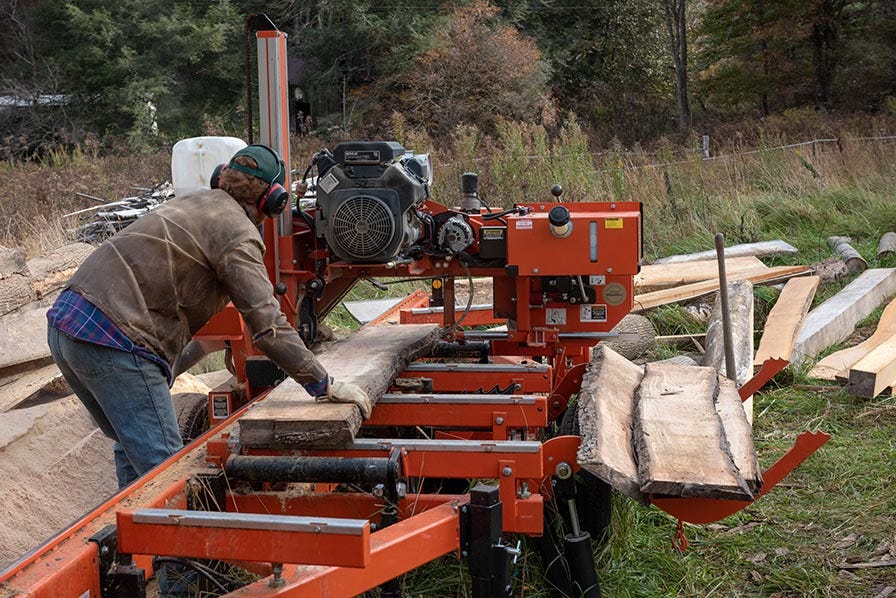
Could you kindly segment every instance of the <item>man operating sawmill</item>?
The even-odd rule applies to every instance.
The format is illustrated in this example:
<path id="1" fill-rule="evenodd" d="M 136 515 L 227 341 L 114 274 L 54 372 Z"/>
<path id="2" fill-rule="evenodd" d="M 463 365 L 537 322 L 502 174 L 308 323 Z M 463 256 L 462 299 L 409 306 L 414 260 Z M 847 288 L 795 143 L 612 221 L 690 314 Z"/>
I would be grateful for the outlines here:
<path id="1" fill-rule="evenodd" d="M 172 365 L 196 332 L 231 301 L 244 318 L 256 346 L 317 399 L 358 404 L 364 418 L 370 416 L 371 402 L 362 389 L 348 382 L 333 380 L 304 344 L 281 311 L 263 262 L 264 245 L 258 228 L 265 218 L 277 216 L 289 203 L 283 160 L 268 146 L 250 145 L 238 152 L 213 178 L 212 189 L 172 199 L 117 234 L 90 255 L 48 312 L 48 341 L 51 353 L 68 383 L 107 436 L 115 440 L 114 454 L 119 487 L 125 486 L 179 450 L 183 445 L 169 389 L 175 375 Z"/>

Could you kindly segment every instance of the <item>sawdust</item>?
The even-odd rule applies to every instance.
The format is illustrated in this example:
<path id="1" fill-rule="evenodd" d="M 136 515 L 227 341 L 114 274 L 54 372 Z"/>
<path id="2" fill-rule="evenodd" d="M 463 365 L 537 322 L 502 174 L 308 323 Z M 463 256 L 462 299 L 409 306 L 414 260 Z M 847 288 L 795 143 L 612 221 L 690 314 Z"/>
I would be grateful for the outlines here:
<path id="1" fill-rule="evenodd" d="M 7 566 L 54 535 L 76 519 L 96 506 L 117 490 L 111 441 L 100 432 L 81 403 L 75 397 L 68 397 L 51 403 L 5 413 L 0 421 L 0 568 Z"/>

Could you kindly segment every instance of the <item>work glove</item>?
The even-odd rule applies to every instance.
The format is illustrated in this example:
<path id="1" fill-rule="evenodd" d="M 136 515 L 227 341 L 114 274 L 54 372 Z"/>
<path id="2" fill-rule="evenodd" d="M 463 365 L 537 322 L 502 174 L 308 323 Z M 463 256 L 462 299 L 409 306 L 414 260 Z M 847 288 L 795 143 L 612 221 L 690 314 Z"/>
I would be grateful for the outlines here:
<path id="1" fill-rule="evenodd" d="M 373 404 L 366 392 L 355 384 L 339 380 L 335 380 L 331 378 L 328 385 L 326 394 L 316 397 L 317 401 L 326 401 L 342 403 L 353 403 L 358 406 L 364 419 L 370 418 Z"/>

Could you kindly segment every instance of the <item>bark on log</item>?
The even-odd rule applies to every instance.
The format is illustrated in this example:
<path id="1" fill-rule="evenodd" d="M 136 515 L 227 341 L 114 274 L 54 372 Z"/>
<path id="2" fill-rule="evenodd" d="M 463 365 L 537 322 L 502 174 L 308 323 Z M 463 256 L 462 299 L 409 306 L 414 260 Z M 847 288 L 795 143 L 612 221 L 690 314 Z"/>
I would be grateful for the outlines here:
<path id="1" fill-rule="evenodd" d="M 601 345 L 608 347 L 628 360 L 633 360 L 641 356 L 653 346 L 655 337 L 655 329 L 647 317 L 636 314 L 627 314 L 612 330 L 633 338 L 611 339 L 602 342 Z"/>
<path id="2" fill-rule="evenodd" d="M 13 274 L 18 274 L 27 275 L 27 267 L 24 254 L 19 250 L 0 246 L 0 281 Z"/>
<path id="3" fill-rule="evenodd" d="M 729 305 L 735 373 L 736 377 L 735 383 L 739 387 L 744 385 L 753 375 L 754 336 L 753 331 L 754 308 L 753 285 L 748 281 L 735 281 L 728 284 Z M 720 300 L 717 295 L 707 329 L 705 348 L 702 365 L 715 368 L 720 375 L 726 376 L 727 371 L 724 346 L 723 317 Z M 751 423 L 753 419 L 753 401 L 751 396 L 744 403 L 744 408 Z"/>
<path id="4" fill-rule="evenodd" d="M 877 257 L 880 258 L 896 255 L 896 232 L 886 232 L 880 239 L 877 253 Z"/>
<path id="5" fill-rule="evenodd" d="M 0 280 L 0 316 L 7 314 L 37 299 L 37 296 L 32 288 L 30 277 L 16 272 Z"/>
<path id="6" fill-rule="evenodd" d="M 761 489 L 763 481 L 761 469 L 752 436 L 752 429 L 748 416 L 735 384 L 724 376 L 718 376 L 719 392 L 716 402 L 716 408 L 722 422 L 731 455 L 735 466 L 742 476 L 753 494 L 758 493 Z"/>
<path id="7" fill-rule="evenodd" d="M 356 405 L 322 402 L 315 402 L 295 380 L 287 379 L 277 387 L 253 409 L 240 419 L 240 440 L 245 446 L 262 447 L 343 447 L 351 443 L 363 420 Z M 411 361 L 429 352 L 438 340 L 440 329 L 434 325 L 399 325 L 364 328 L 345 341 L 333 344 L 318 355 L 319 360 L 331 376 L 357 384 L 366 391 L 374 402 L 387 391 L 393 380 Z"/>
<path id="8" fill-rule="evenodd" d="M 867 269 L 867 263 L 858 252 L 852 247 L 850 238 L 843 236 L 832 236 L 827 239 L 830 248 L 844 260 L 850 272 L 860 272 Z"/>
<path id="9" fill-rule="evenodd" d="M 634 395 L 644 374 L 643 368 L 635 365 L 608 347 L 600 344 L 594 348 L 592 358 L 583 379 L 578 399 L 579 403 L 578 414 L 581 442 L 577 458 L 581 466 L 621 492 L 637 501 L 644 503 L 645 499 L 641 491 L 633 445 L 632 430 Z"/>

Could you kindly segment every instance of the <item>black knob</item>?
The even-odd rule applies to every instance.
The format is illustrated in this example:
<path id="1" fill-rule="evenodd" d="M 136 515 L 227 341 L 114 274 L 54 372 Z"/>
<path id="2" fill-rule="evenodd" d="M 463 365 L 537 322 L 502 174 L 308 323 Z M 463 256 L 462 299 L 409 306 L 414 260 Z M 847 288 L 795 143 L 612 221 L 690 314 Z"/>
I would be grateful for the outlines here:
<path id="1" fill-rule="evenodd" d="M 570 215 L 569 211 L 565 206 L 557 205 L 552 208 L 549 212 L 548 217 L 550 224 L 555 227 L 559 227 L 564 226 L 570 222 Z"/>
<path id="2" fill-rule="evenodd" d="M 461 191 L 465 194 L 478 194 L 479 183 L 478 178 L 478 174 L 470 172 L 462 173 L 461 182 Z"/>
<path id="3" fill-rule="evenodd" d="M 287 288 L 285 284 L 281 282 L 282 283 L 278 283 L 275 287 L 274 290 L 277 295 L 283 296 L 287 292 Z"/>
<path id="4" fill-rule="evenodd" d="M 553 196 L 559 200 L 559 199 L 563 192 L 563 187 L 559 184 L 554 184 L 551 188 L 550 192 Z"/>

